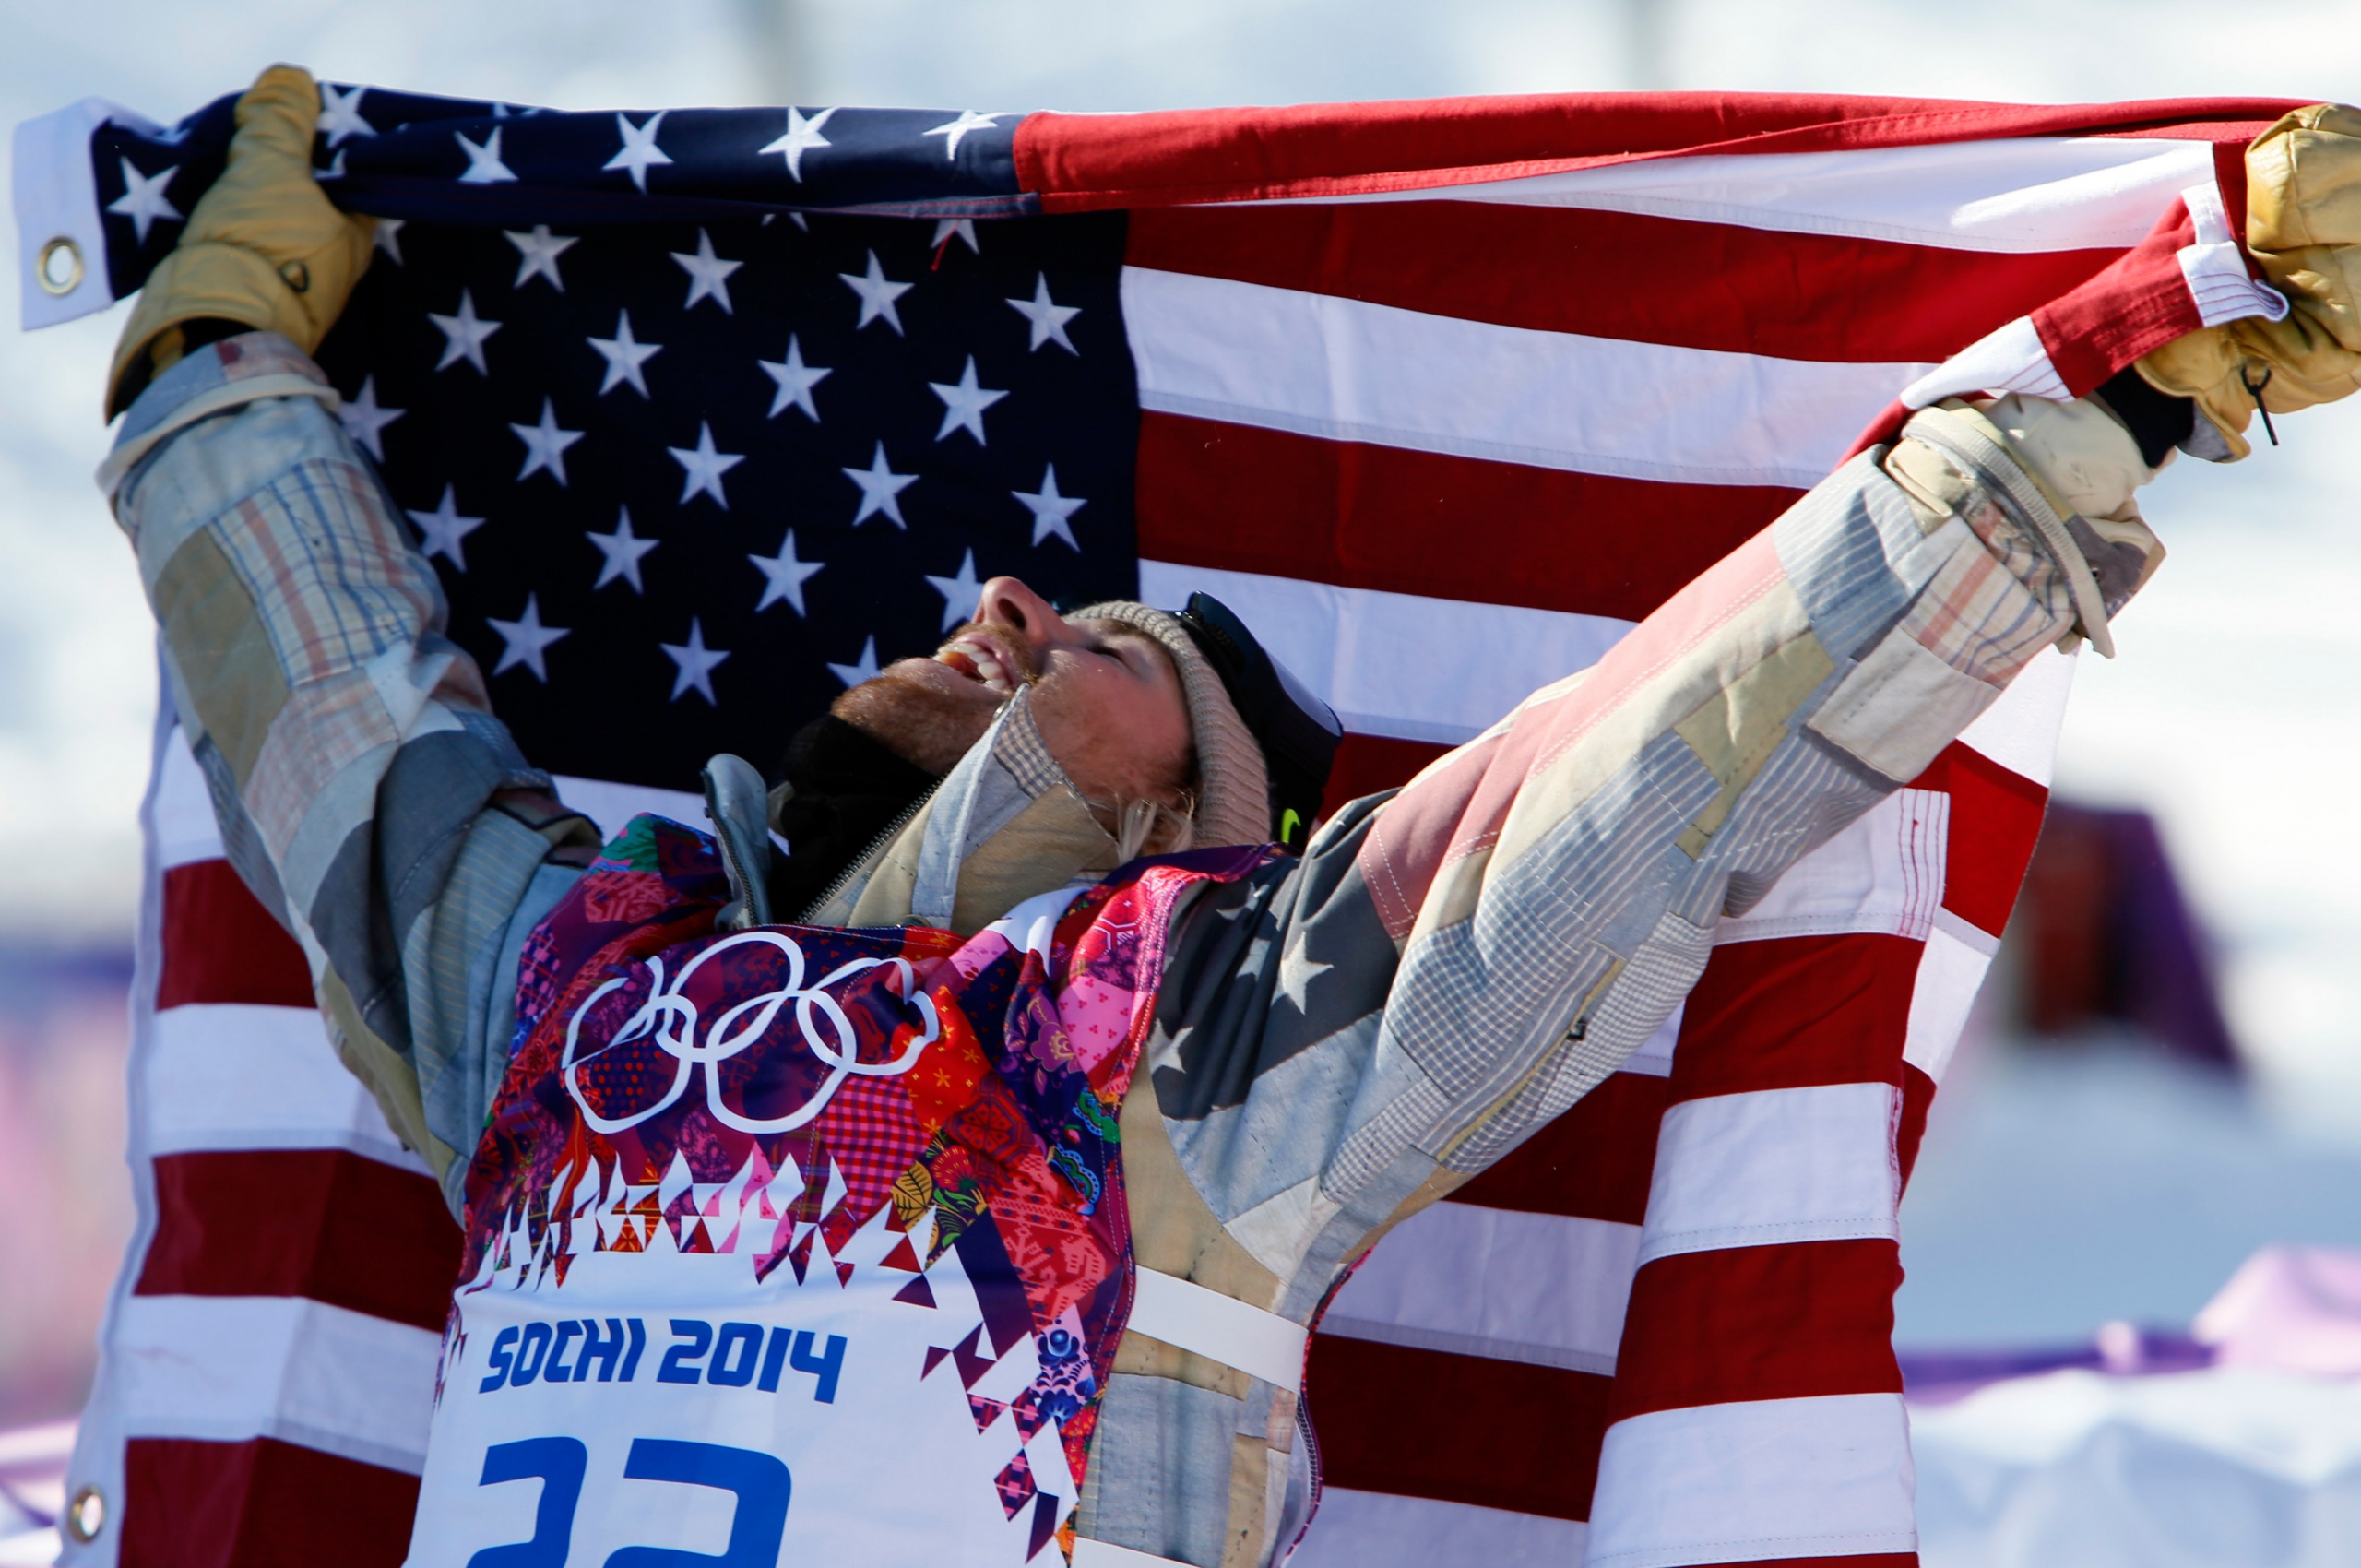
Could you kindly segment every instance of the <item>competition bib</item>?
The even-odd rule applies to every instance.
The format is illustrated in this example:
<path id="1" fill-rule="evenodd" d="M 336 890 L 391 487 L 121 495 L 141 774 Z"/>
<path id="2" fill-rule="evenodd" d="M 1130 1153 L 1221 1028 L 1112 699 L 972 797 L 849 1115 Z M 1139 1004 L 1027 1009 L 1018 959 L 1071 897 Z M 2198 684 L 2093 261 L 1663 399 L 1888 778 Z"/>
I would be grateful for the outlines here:
<path id="1" fill-rule="evenodd" d="M 1078 1495 L 1054 1428 L 1009 1410 L 1042 1376 L 1044 1354 L 1079 1362 L 1080 1341 L 1058 1331 L 998 1346 L 955 1246 L 921 1274 L 909 1271 L 931 1238 L 889 1230 L 881 1214 L 835 1257 L 814 1256 L 801 1281 L 784 1265 L 758 1284 L 746 1253 L 682 1253 L 657 1239 L 648 1252 L 591 1252 L 572 1258 L 564 1286 L 466 1291 L 452 1327 L 409 1568 L 689 1568 L 691 1562 L 754 1568 L 784 1563 L 965 1568 L 1024 1563 L 1033 1554 L 1037 1497 Z"/>

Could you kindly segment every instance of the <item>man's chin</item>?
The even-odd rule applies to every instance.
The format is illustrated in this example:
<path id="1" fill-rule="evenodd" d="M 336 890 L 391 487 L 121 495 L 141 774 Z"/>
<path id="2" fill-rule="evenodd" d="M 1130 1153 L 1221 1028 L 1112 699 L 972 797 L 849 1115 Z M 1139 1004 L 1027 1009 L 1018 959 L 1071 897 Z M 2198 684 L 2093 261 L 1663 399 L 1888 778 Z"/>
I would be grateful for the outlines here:
<path id="1" fill-rule="evenodd" d="M 846 692 L 832 705 L 831 712 L 918 766 L 935 774 L 946 773 L 985 732 L 1004 701 L 1001 695 L 933 659 L 913 658 L 897 661 L 872 679 Z"/>

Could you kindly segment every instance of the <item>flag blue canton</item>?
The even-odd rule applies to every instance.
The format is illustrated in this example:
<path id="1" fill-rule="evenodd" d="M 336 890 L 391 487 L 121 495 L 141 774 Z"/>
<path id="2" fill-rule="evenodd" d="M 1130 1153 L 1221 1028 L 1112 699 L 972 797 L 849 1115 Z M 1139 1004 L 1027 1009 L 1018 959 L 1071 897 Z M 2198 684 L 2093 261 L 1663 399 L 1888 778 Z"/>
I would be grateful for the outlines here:
<path id="1" fill-rule="evenodd" d="M 486 671 L 493 704 L 531 758 L 554 771 L 682 789 L 711 752 L 735 750 L 770 766 L 795 729 L 884 662 L 933 649 L 992 575 L 1017 574 L 1050 598 L 1080 600 L 1137 592 L 1132 500 L 1139 410 L 1119 302 L 1123 215 L 991 217 L 991 185 L 1013 186 L 1009 116 L 899 111 L 696 111 L 657 115 L 542 114 L 328 87 L 315 153 L 340 201 L 382 213 L 377 256 L 317 357 L 346 400 L 343 417 L 434 564 L 451 601 L 451 634 Z M 93 144 L 111 252 L 144 272 L 180 233 L 176 184 L 196 193 L 217 174 L 230 126 L 226 101 L 158 137 L 110 126 Z M 556 197 L 528 183 L 536 172 L 577 183 Z"/>

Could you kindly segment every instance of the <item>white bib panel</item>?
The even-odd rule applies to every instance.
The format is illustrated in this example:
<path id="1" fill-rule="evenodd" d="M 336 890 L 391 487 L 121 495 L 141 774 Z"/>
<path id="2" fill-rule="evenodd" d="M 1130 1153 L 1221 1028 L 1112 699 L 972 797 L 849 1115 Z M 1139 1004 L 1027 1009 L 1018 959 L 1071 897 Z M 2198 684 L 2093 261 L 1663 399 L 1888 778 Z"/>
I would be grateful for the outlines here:
<path id="1" fill-rule="evenodd" d="M 650 1252 L 585 1252 L 572 1256 L 563 1288 L 550 1272 L 528 1284 L 501 1270 L 484 1289 L 463 1291 L 445 1357 L 408 1568 L 1023 1568 L 1034 1538 L 1038 1494 L 1052 1495 L 1062 1521 L 1078 1495 L 1052 1421 L 1026 1440 L 1004 1405 L 1034 1382 L 1039 1363 L 1029 1336 L 995 1357 L 976 1295 L 952 1248 L 924 1271 L 933 1306 L 895 1298 L 919 1276 L 877 1265 L 902 1239 L 879 1215 L 834 1258 L 817 1243 L 801 1284 L 784 1262 L 759 1285 L 747 1252 L 680 1254 L 658 1222 Z M 1032 1484 L 1006 1484 L 1021 1454 Z M 923 1259 L 928 1237 L 909 1238 Z"/>

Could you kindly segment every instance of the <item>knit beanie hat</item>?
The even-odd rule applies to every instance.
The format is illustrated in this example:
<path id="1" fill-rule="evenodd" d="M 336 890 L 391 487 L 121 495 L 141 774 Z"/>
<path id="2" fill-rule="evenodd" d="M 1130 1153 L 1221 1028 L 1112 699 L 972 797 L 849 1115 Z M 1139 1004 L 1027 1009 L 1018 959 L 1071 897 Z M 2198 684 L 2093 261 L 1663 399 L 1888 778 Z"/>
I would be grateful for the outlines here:
<path id="1" fill-rule="evenodd" d="M 1121 623 L 1145 633 L 1168 653 L 1179 672 L 1193 735 L 1199 777 L 1192 842 L 1201 847 L 1261 844 L 1273 838 L 1268 778 L 1262 748 L 1234 705 L 1221 679 L 1178 616 L 1136 601 L 1107 601 L 1067 612 L 1067 620 L 1097 619 Z"/>

